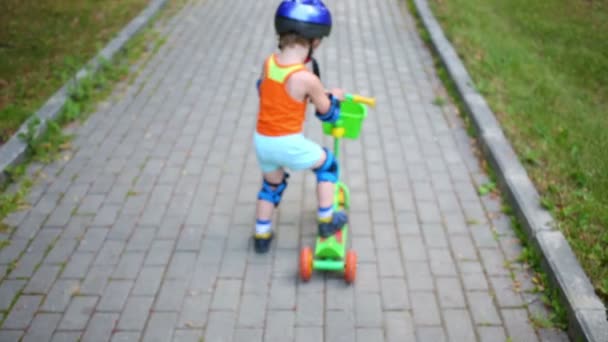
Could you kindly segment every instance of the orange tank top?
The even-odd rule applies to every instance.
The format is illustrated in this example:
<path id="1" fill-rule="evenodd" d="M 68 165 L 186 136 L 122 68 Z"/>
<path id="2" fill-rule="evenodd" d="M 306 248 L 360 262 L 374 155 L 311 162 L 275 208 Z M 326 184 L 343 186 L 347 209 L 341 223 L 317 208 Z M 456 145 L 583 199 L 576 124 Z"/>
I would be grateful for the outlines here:
<path id="1" fill-rule="evenodd" d="M 306 109 L 306 101 L 301 102 L 291 97 L 286 88 L 286 82 L 293 73 L 305 69 L 305 64 L 280 65 L 276 59 L 276 55 L 272 54 L 265 62 L 263 75 L 260 87 L 260 101 L 257 128 L 257 133 L 268 136 L 280 136 L 298 133 L 302 132 L 305 119 Z"/>

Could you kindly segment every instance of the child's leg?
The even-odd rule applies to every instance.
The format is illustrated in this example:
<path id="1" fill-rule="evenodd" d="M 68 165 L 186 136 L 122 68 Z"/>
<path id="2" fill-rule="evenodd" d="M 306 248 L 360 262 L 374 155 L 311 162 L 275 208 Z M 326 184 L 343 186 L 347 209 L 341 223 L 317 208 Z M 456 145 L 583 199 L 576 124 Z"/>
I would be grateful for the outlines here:
<path id="1" fill-rule="evenodd" d="M 343 211 L 334 212 L 333 208 L 334 204 L 335 184 L 338 179 L 338 163 L 331 152 L 324 148 L 322 157 L 313 169 L 317 176 L 317 193 L 319 205 L 318 211 L 319 233 L 322 237 L 327 237 L 333 234 L 342 228 L 348 220 L 346 215 Z"/>
<path id="2" fill-rule="evenodd" d="M 281 169 L 270 172 L 263 174 L 263 183 L 258 196 L 256 215 L 256 224 L 254 240 L 256 253 L 264 253 L 268 251 L 273 236 L 271 219 L 273 214 L 274 208 L 279 205 L 283 192 L 287 186 L 287 182 L 288 174 Z"/>

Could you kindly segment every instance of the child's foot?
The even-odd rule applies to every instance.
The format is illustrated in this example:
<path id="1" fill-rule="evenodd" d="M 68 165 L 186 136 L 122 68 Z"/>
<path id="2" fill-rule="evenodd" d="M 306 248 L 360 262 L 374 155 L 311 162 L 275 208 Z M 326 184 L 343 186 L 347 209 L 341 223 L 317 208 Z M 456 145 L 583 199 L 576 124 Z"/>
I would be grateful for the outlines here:
<path id="1" fill-rule="evenodd" d="M 342 211 L 336 211 L 326 222 L 319 220 L 318 229 L 318 233 L 320 237 L 326 238 L 334 234 L 341 229 L 348 222 L 348 218 L 346 214 Z"/>
<path id="2" fill-rule="evenodd" d="M 267 232 L 269 233 L 258 234 L 260 233 L 255 234 L 254 237 L 254 248 L 256 252 L 257 253 L 262 254 L 267 253 L 270 248 L 271 242 L 273 238 L 273 232 Z"/>

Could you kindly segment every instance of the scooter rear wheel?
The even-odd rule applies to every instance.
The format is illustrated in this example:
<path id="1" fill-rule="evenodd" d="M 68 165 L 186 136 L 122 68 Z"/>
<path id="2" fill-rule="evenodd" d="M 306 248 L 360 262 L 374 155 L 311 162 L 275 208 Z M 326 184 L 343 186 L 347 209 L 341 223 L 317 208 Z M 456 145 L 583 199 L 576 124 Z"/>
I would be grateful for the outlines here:
<path id="1" fill-rule="evenodd" d="M 313 262 L 313 258 L 312 251 L 310 247 L 305 247 L 301 250 L 300 257 L 300 276 L 302 280 L 307 281 L 311 278 L 312 272 Z"/>
<path id="2" fill-rule="evenodd" d="M 353 283 L 356 277 L 357 263 L 357 256 L 354 250 L 349 250 L 346 255 L 345 261 L 344 278 L 347 283 Z"/>

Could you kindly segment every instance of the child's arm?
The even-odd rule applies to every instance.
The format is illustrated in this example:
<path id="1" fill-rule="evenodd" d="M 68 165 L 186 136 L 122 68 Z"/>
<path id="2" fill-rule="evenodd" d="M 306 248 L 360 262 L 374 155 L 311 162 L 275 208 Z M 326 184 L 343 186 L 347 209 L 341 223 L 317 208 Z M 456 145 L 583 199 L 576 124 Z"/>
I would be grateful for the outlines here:
<path id="1" fill-rule="evenodd" d="M 308 88 L 307 91 L 309 97 L 316 108 L 316 115 L 320 120 L 334 123 L 339 118 L 339 101 L 344 100 L 344 92 L 340 89 L 334 89 L 328 94 L 318 77 L 311 75 L 307 81 Z"/>

